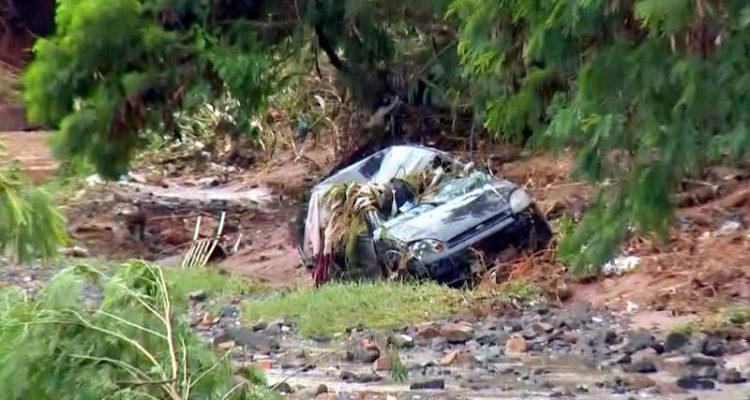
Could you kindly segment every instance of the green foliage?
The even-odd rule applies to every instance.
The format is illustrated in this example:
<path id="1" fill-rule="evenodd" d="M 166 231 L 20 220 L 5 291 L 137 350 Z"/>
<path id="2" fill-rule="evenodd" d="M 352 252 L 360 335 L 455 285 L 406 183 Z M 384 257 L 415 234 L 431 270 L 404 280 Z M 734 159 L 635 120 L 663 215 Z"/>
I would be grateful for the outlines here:
<path id="1" fill-rule="evenodd" d="M 261 293 L 269 290 L 268 288 L 257 282 L 230 275 L 212 267 L 204 268 L 165 268 L 163 271 L 167 281 L 171 283 L 170 292 L 173 298 L 178 299 L 186 299 L 190 293 L 201 290 L 212 296 L 234 296 L 253 293 Z"/>
<path id="2" fill-rule="evenodd" d="M 94 0 L 59 0 L 56 12 L 56 32 L 50 37 L 38 40 L 34 48 L 35 58 L 23 74 L 24 97 L 30 119 L 59 128 L 62 138 L 56 153 L 64 159 L 81 158 L 89 159 L 103 177 L 115 178 L 124 173 L 136 151 L 144 147 L 146 132 L 161 132 L 168 135 L 176 131 L 175 114 L 188 116 L 200 111 L 205 104 L 227 104 L 226 133 L 258 136 L 252 118 L 260 116 L 273 96 L 286 86 L 294 72 L 310 74 L 312 63 L 296 63 L 301 69 L 290 73 L 286 67 L 303 57 L 309 37 L 316 37 L 314 52 L 325 52 L 339 71 L 341 80 L 349 85 L 353 97 L 373 102 L 386 83 L 382 73 L 395 62 L 405 68 L 413 68 L 406 59 L 427 60 L 434 67 L 442 63 L 437 61 L 451 55 L 449 51 L 438 57 L 433 47 L 444 40 L 426 35 L 445 9 L 446 0 L 438 0 L 410 5 L 392 0 L 373 2 L 331 0 L 190 2 L 178 0 L 116 0 L 104 3 Z M 437 81 L 444 81 L 447 69 L 442 67 L 442 73 L 433 73 Z M 397 46 L 396 39 L 409 38 L 411 46 Z M 423 21 L 425 25 L 409 24 L 408 20 Z M 427 70 L 420 67 L 411 78 Z"/>
<path id="3" fill-rule="evenodd" d="M 231 366 L 227 358 L 218 358 L 205 343 L 192 333 L 186 321 L 174 314 L 169 288 L 160 269 L 139 261 L 132 261 L 120 265 L 112 277 L 87 266 L 72 267 L 62 271 L 47 283 L 37 298 L 27 301 L 7 290 L 0 298 L 0 387 L 5 397 L 13 399 L 152 399 L 266 399 L 274 397 L 260 388 L 238 388 L 233 383 Z M 82 301 L 83 293 L 103 293 L 100 304 Z"/>
<path id="4" fill-rule="evenodd" d="M 372 328 L 387 328 L 429 320 L 449 314 L 461 304 L 463 294 L 459 291 L 428 283 L 416 285 L 388 282 L 373 282 L 371 283 L 343 283 L 329 284 L 316 289 L 301 289 L 289 292 L 281 292 L 262 299 L 251 301 L 243 305 L 241 315 L 247 321 L 285 317 L 294 319 L 301 334 L 308 336 L 319 334 L 333 335 L 360 324 Z"/>
<path id="5" fill-rule="evenodd" d="M 503 293 L 503 297 L 511 297 L 519 300 L 523 302 L 539 301 L 542 297 L 538 288 L 532 283 L 517 278 L 506 283 Z"/>
<path id="6" fill-rule="evenodd" d="M 577 233 L 564 239 L 559 253 L 583 274 L 607 260 L 625 237 L 634 232 L 654 232 L 664 238 L 673 207 L 671 196 L 686 175 L 698 172 L 707 162 L 741 158 L 750 150 L 749 117 L 744 111 L 750 101 L 747 48 L 750 7 L 743 1 L 715 2 L 679 0 L 637 0 L 628 2 L 604 0 L 496 1 L 454 0 L 450 12 L 461 20 L 459 51 L 466 72 L 477 88 L 486 126 L 499 136 L 512 137 L 529 128 L 539 143 L 578 148 L 576 173 L 593 181 L 605 182 L 596 205 L 586 214 Z"/>
<path id="7" fill-rule="evenodd" d="M 407 380 L 408 376 L 408 370 L 402 361 L 399 353 L 397 349 L 392 346 L 390 346 L 387 353 L 389 362 L 389 374 L 394 381 L 398 382 L 402 382 Z"/>
<path id="8" fill-rule="evenodd" d="M 53 257 L 57 254 L 59 246 L 65 243 L 67 239 L 64 229 L 65 220 L 61 213 L 52 204 L 46 191 L 25 182 L 15 163 L 8 169 L 0 172 L 0 253 L 8 253 L 19 262 L 26 262 L 38 257 L 48 259 Z"/>

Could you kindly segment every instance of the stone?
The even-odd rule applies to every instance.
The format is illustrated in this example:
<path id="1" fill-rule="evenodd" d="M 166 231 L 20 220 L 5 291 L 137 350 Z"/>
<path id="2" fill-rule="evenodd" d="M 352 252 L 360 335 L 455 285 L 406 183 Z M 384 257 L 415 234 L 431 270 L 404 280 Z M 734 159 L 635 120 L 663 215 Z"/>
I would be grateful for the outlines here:
<path id="1" fill-rule="evenodd" d="M 657 354 L 657 352 L 652 348 L 646 348 L 636 352 L 631 355 L 631 358 L 633 362 L 637 362 L 644 359 L 653 359 Z"/>
<path id="2" fill-rule="evenodd" d="M 516 320 L 511 320 L 506 323 L 501 329 L 505 332 L 519 332 L 523 330 L 523 325 L 520 321 Z"/>
<path id="3" fill-rule="evenodd" d="M 715 366 L 717 363 L 715 359 L 713 358 L 698 354 L 690 356 L 687 363 L 690 366 Z"/>
<path id="4" fill-rule="evenodd" d="M 709 390 L 715 388 L 715 383 L 712 381 L 704 378 L 700 378 L 695 376 L 691 374 L 687 374 L 680 377 L 676 382 L 677 386 L 683 389 L 689 390 L 693 390 L 697 389 L 702 390 Z"/>
<path id="5" fill-rule="evenodd" d="M 748 379 L 742 376 L 742 374 L 736 369 L 733 368 L 722 371 L 718 375 L 718 381 L 725 384 L 740 384 L 748 382 Z"/>
<path id="6" fill-rule="evenodd" d="M 440 336 L 440 330 L 433 326 L 423 326 L 425 327 L 420 327 L 417 331 L 417 335 L 419 338 L 426 339 L 432 339 L 436 338 Z"/>
<path id="7" fill-rule="evenodd" d="M 603 344 L 610 345 L 616 344 L 619 338 L 616 332 L 610 329 L 605 329 L 607 330 L 600 331 L 598 335 L 598 338 Z"/>
<path id="8" fill-rule="evenodd" d="M 570 331 L 565 331 L 562 336 L 564 341 L 568 343 L 575 344 L 581 340 L 582 339 L 582 335 L 580 332 L 572 330 L 568 330 Z"/>
<path id="9" fill-rule="evenodd" d="M 277 392 L 281 394 L 289 394 L 294 393 L 294 389 L 286 382 L 283 382 L 283 381 L 278 384 L 273 386 L 273 389 Z"/>
<path id="10" fill-rule="evenodd" d="M 664 350 L 667 352 L 671 352 L 679 350 L 686 346 L 689 342 L 689 337 L 685 333 L 679 332 L 670 332 L 667 336 L 664 342 Z"/>
<path id="11" fill-rule="evenodd" d="M 377 360 L 373 362 L 373 370 L 376 371 L 386 371 L 390 370 L 391 366 L 391 362 L 390 357 L 386 354 L 381 354 L 381 355 Z"/>
<path id="12" fill-rule="evenodd" d="M 209 312 L 205 312 L 202 317 L 201 320 L 201 324 L 205 326 L 210 326 L 214 325 L 217 321 L 215 317 Z"/>
<path id="13" fill-rule="evenodd" d="M 474 338 L 474 329 L 472 325 L 467 323 L 449 323 L 440 328 L 440 335 L 445 338 L 448 343 L 455 344 L 462 344 Z"/>
<path id="14" fill-rule="evenodd" d="M 514 333 L 509 340 L 505 343 L 505 355 L 518 355 L 527 352 L 528 346 L 526 341 L 521 334 Z"/>
<path id="15" fill-rule="evenodd" d="M 645 330 L 640 330 L 633 332 L 631 332 L 628 338 L 628 342 L 623 350 L 631 354 L 643 349 L 648 348 L 652 348 L 656 343 L 654 336 L 649 332 Z"/>
<path id="16" fill-rule="evenodd" d="M 373 373 L 362 373 L 364 374 L 359 374 L 354 377 L 353 381 L 357 383 L 371 383 L 378 382 L 382 380 L 382 377 L 377 374 Z"/>
<path id="17" fill-rule="evenodd" d="M 625 364 L 622 369 L 627 372 L 634 373 L 640 373 L 644 374 L 649 373 L 654 373 L 658 371 L 652 359 L 640 359 L 642 360 L 635 361 L 630 364 Z"/>
<path id="18" fill-rule="evenodd" d="M 343 381 L 353 381 L 356 379 L 357 375 L 356 373 L 349 371 L 342 371 L 339 375 L 339 379 Z"/>
<path id="19" fill-rule="evenodd" d="M 198 291 L 191 292 L 188 296 L 189 300 L 196 302 L 201 302 L 207 299 L 208 296 L 205 290 L 198 290 Z"/>
<path id="20" fill-rule="evenodd" d="M 346 361 L 367 364 L 375 362 L 380 356 L 380 351 L 375 347 L 356 346 L 351 350 L 347 352 L 345 357 Z"/>
<path id="21" fill-rule="evenodd" d="M 433 379 L 431 380 L 423 381 L 419 382 L 415 382 L 410 385 L 410 390 L 445 390 L 445 381 L 442 379 Z"/>
<path id="22" fill-rule="evenodd" d="M 704 341 L 702 350 L 700 351 L 704 354 L 711 357 L 721 357 L 724 353 L 725 341 L 718 337 L 711 337 Z"/>
<path id="23" fill-rule="evenodd" d="M 322 334 L 317 334 L 312 337 L 312 340 L 318 343 L 327 343 L 331 341 L 331 339 L 328 335 Z"/>
<path id="24" fill-rule="evenodd" d="M 257 332 L 259 331 L 266 330 L 266 328 L 269 326 L 264 322 L 258 322 L 252 326 L 252 329 Z"/>
<path id="25" fill-rule="evenodd" d="M 716 367 L 711 366 L 702 367 L 697 369 L 692 372 L 694 376 L 700 378 L 715 379 L 718 377 L 719 373 Z"/>
<path id="26" fill-rule="evenodd" d="M 554 326 L 550 324 L 544 322 L 540 322 L 533 325 L 532 328 L 536 331 L 540 333 L 550 333 L 554 330 Z"/>
<path id="27" fill-rule="evenodd" d="M 628 374 L 621 378 L 621 385 L 632 389 L 641 390 L 653 387 L 657 384 L 655 380 L 646 375 L 639 373 L 631 373 L 633 374 Z"/>
<path id="28" fill-rule="evenodd" d="M 408 335 L 404 334 L 397 334 L 392 337 L 392 343 L 398 348 L 403 349 L 414 348 L 415 344 L 414 338 Z"/>
<path id="29" fill-rule="evenodd" d="M 226 330 L 227 337 L 235 341 L 236 345 L 262 352 L 271 352 L 280 348 L 279 342 L 273 338 L 261 333 L 255 332 L 250 329 L 240 327 L 236 328 L 233 327 Z"/>
<path id="30" fill-rule="evenodd" d="M 440 360 L 440 364 L 444 366 L 458 365 L 463 366 L 468 366 L 475 365 L 477 362 L 476 358 L 473 355 L 470 350 L 466 349 L 461 350 L 456 350 L 449 353 Z"/>
<path id="31" fill-rule="evenodd" d="M 224 305 L 220 310 L 219 317 L 224 318 L 231 318 L 235 317 L 239 315 L 239 309 L 234 305 L 229 304 L 231 305 Z"/>

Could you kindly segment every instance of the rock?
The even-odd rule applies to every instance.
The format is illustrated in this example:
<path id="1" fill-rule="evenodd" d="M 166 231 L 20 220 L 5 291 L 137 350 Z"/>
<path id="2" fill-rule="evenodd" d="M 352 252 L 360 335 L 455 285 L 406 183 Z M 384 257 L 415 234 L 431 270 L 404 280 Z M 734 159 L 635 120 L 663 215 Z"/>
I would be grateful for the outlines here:
<path id="1" fill-rule="evenodd" d="M 349 371 L 342 371 L 339 375 L 339 379 L 343 381 L 353 381 L 356 379 L 357 375 L 356 373 Z"/>
<path id="2" fill-rule="evenodd" d="M 278 384 L 272 387 L 277 392 L 281 394 L 289 394 L 294 393 L 294 389 L 286 382 L 283 382 L 283 381 Z"/>
<path id="3" fill-rule="evenodd" d="M 709 390 L 715 388 L 715 383 L 712 381 L 704 378 L 700 378 L 695 376 L 691 374 L 687 374 L 679 378 L 676 383 L 680 388 L 688 390 L 693 390 L 697 389 L 702 390 Z"/>
<path id="4" fill-rule="evenodd" d="M 420 382 L 415 382 L 410 385 L 410 390 L 445 390 L 445 381 L 442 379 L 433 379 L 429 380 Z"/>
<path id="5" fill-rule="evenodd" d="M 312 340 L 318 343 L 327 343 L 331 341 L 331 339 L 328 335 L 322 334 L 317 334 L 312 337 Z"/>
<path id="6" fill-rule="evenodd" d="M 386 354 L 381 354 L 381 355 L 377 360 L 373 362 L 373 370 L 376 371 L 386 371 L 390 370 L 391 366 L 391 362 L 390 357 Z"/>
<path id="7" fill-rule="evenodd" d="M 527 340 L 531 340 L 536 338 L 539 334 L 540 333 L 535 330 L 530 328 L 526 328 L 522 333 L 523 338 Z"/>
<path id="8" fill-rule="evenodd" d="M 528 346 L 526 341 L 523 336 L 515 332 L 505 344 L 505 355 L 518 355 L 527 352 Z"/>
<path id="9" fill-rule="evenodd" d="M 205 312 L 201 320 L 201 324 L 205 326 L 210 326 L 215 325 L 218 320 L 209 312 Z"/>
<path id="10" fill-rule="evenodd" d="M 373 347 L 356 346 L 351 351 L 347 351 L 345 359 L 350 362 L 355 362 L 365 364 L 374 363 L 380 356 L 380 352 L 377 348 Z"/>
<path id="11" fill-rule="evenodd" d="M 607 345 L 611 345 L 616 344 L 619 338 L 616 332 L 610 329 L 605 329 L 607 330 L 600 331 L 597 336 L 598 340 L 602 343 Z"/>
<path id="12" fill-rule="evenodd" d="M 575 344 L 581 340 L 583 335 L 579 332 L 570 330 L 572 331 L 565 331 L 562 336 L 564 341 L 568 343 Z"/>
<path id="13" fill-rule="evenodd" d="M 382 380 L 382 377 L 377 374 L 373 373 L 362 373 L 364 374 L 360 374 L 356 375 L 353 381 L 357 383 L 371 383 L 378 382 Z"/>
<path id="14" fill-rule="evenodd" d="M 689 338 L 686 334 L 679 332 L 670 332 L 667 336 L 664 342 L 664 350 L 667 352 L 672 352 L 681 349 L 686 346 L 689 342 Z"/>
<path id="15" fill-rule="evenodd" d="M 262 352 L 271 352 L 280 348 L 279 342 L 273 338 L 261 333 L 255 332 L 250 329 L 239 327 L 241 328 L 228 328 L 226 332 L 227 337 L 235 341 L 236 345 Z"/>
<path id="16" fill-rule="evenodd" d="M 646 375 L 638 373 L 635 373 L 626 375 L 619 380 L 620 385 L 628 388 L 637 390 L 641 390 L 649 388 L 656 386 L 656 382 L 652 379 Z"/>
<path id="17" fill-rule="evenodd" d="M 655 339 L 651 333 L 645 330 L 638 330 L 630 333 L 627 344 L 623 350 L 631 354 L 643 349 L 648 348 L 653 348 L 656 344 Z"/>
<path id="18" fill-rule="evenodd" d="M 748 382 L 748 379 L 742 376 L 742 374 L 735 368 L 725 370 L 718 374 L 718 381 L 725 384 L 740 384 Z"/>
<path id="19" fill-rule="evenodd" d="M 710 366 L 706 366 L 708 367 L 702 367 L 692 372 L 695 377 L 702 378 L 711 379 L 715 379 L 718 377 L 719 373 L 716 367 Z"/>
<path id="20" fill-rule="evenodd" d="M 440 328 L 440 335 L 446 339 L 448 343 L 455 344 L 461 344 L 473 339 L 474 335 L 474 329 L 472 325 L 467 323 L 449 323 Z"/>
<path id="21" fill-rule="evenodd" d="M 477 361 L 469 349 L 464 349 L 462 350 L 456 350 L 449 353 L 440 360 L 440 364 L 444 366 L 456 365 L 465 366 L 475 365 Z"/>
<path id="22" fill-rule="evenodd" d="M 234 305 L 229 304 L 231 305 L 224 305 L 221 309 L 219 315 L 219 317 L 224 318 L 232 318 L 237 317 L 239 313 L 239 309 Z"/>
<path id="23" fill-rule="evenodd" d="M 716 337 L 711 337 L 704 341 L 702 350 L 700 351 L 704 354 L 711 357 L 721 357 L 724 352 L 725 342 L 723 339 Z"/>
<path id="24" fill-rule="evenodd" d="M 554 326 L 550 324 L 542 322 L 540 322 L 533 325 L 532 326 L 533 329 L 539 333 L 550 333 L 554 330 Z"/>
<path id="25" fill-rule="evenodd" d="M 622 354 L 621 356 L 615 359 L 615 363 L 620 364 L 630 364 L 632 361 L 632 357 L 628 354 Z"/>
<path id="26" fill-rule="evenodd" d="M 408 335 L 402 334 L 393 335 L 392 342 L 396 347 L 401 349 L 412 348 L 415 346 L 414 338 Z"/>
<path id="27" fill-rule="evenodd" d="M 198 290 L 198 291 L 191 292 L 188 296 L 189 300 L 196 302 L 201 302 L 207 299 L 207 295 L 206 291 L 202 290 Z"/>
<path id="28" fill-rule="evenodd" d="M 268 326 L 265 322 L 258 322 L 252 326 L 252 330 L 257 332 L 259 331 L 266 330 Z"/>
<path id="29" fill-rule="evenodd" d="M 657 354 L 657 352 L 652 348 L 646 348 L 636 352 L 631 355 L 631 358 L 633 362 L 637 362 L 644 359 L 653 359 Z"/>
<path id="30" fill-rule="evenodd" d="M 691 366 L 715 366 L 717 363 L 714 358 L 708 357 L 698 354 L 691 356 L 688 360 L 687 364 Z"/>
<path id="31" fill-rule="evenodd" d="M 85 248 L 78 246 L 74 246 L 72 247 L 68 247 L 63 250 L 63 254 L 68 257 L 77 258 L 87 258 L 91 257 L 89 251 Z"/>
<path id="32" fill-rule="evenodd" d="M 505 332 L 519 332 L 523 330 L 523 326 L 521 322 L 516 320 L 510 320 L 512 321 L 508 321 L 504 326 L 503 324 L 502 330 Z"/>
<path id="33" fill-rule="evenodd" d="M 432 339 L 440 336 L 440 330 L 433 326 L 423 326 L 425 327 L 420 327 L 417 331 L 417 335 L 419 338 L 426 339 Z"/>
<path id="34" fill-rule="evenodd" d="M 644 374 L 649 373 L 653 373 L 657 372 L 657 370 L 653 360 L 649 359 L 640 359 L 642 360 L 635 361 L 630 364 L 625 364 L 622 369 L 627 372 L 634 373 L 640 373 Z"/>

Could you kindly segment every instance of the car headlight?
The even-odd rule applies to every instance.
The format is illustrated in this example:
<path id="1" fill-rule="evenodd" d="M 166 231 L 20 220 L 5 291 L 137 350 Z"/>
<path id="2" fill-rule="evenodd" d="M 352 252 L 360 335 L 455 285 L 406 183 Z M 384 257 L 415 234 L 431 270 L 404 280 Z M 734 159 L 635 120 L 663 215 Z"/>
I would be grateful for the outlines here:
<path id="1" fill-rule="evenodd" d="M 514 213 L 519 213 L 527 209 L 532 204 L 533 200 L 529 194 L 524 189 L 518 188 L 511 193 L 509 202 L 510 202 L 511 211 Z"/>
<path id="2" fill-rule="evenodd" d="M 419 259 L 423 256 L 429 254 L 435 254 L 443 252 L 445 249 L 445 245 L 441 242 L 437 240 L 431 239 L 426 239 L 417 242 L 411 245 L 410 248 L 412 254 L 415 258 Z"/>

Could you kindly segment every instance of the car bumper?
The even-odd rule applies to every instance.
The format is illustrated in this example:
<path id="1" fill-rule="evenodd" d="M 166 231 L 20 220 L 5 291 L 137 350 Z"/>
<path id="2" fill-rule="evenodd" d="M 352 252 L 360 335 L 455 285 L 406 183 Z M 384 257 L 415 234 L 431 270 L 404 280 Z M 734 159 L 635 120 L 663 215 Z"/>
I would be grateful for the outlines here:
<path id="1" fill-rule="evenodd" d="M 477 250 L 491 256 L 511 246 L 521 247 L 525 245 L 535 225 L 534 210 L 530 209 L 522 214 L 510 216 L 491 229 L 466 240 L 451 247 L 444 252 L 419 259 L 415 258 L 411 259 L 408 264 L 409 272 L 414 276 L 421 279 L 430 279 L 435 280 L 439 283 L 455 287 L 462 286 L 472 279 L 473 274 L 472 267 L 476 260 Z"/>

